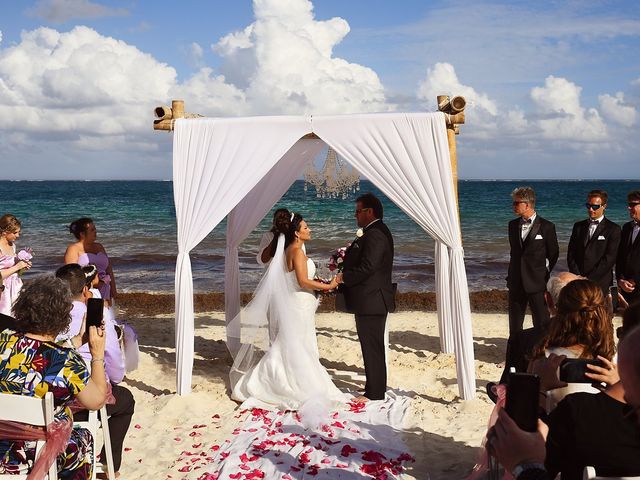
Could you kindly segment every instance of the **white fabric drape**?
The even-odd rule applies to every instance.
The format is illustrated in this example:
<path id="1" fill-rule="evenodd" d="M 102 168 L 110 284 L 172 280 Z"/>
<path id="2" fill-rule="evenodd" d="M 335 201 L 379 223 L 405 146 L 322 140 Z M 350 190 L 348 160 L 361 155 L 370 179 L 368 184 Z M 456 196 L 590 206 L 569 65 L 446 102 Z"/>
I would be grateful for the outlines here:
<path id="1" fill-rule="evenodd" d="M 312 160 L 324 148 L 324 142 L 318 139 L 300 139 L 253 189 L 240 202 L 227 217 L 225 269 L 225 316 L 227 320 L 227 339 L 240 338 L 240 331 L 230 331 L 240 324 L 232 324 L 228 321 L 236 316 L 240 310 L 240 292 L 238 246 L 254 229 L 266 214 L 285 193 L 294 181 L 300 177 L 307 162 Z M 230 351 L 234 354 L 235 346 L 227 344 Z"/>
<path id="2" fill-rule="evenodd" d="M 230 238 L 226 276 L 229 300 L 236 303 L 239 295 L 237 253 L 237 245 L 280 197 L 275 192 L 291 184 L 291 179 L 277 178 L 284 173 L 293 173 L 277 163 L 296 141 L 312 130 L 373 183 L 436 240 L 436 276 L 439 321 L 443 351 L 450 351 L 452 346 L 456 354 L 459 391 L 463 399 L 474 398 L 475 378 L 470 312 L 464 260 L 443 113 L 431 114 L 393 114 L 314 117 L 311 121 L 302 117 L 268 117 L 225 119 L 192 119 L 176 121 L 174 140 L 174 192 L 178 229 L 178 255 L 176 263 L 176 361 L 178 394 L 190 392 L 193 360 L 193 284 L 189 252 L 227 215 L 242 202 L 242 206 L 230 216 L 228 233 Z M 237 303 L 226 304 L 228 312 L 237 310 Z M 300 166 L 292 154 L 287 161 Z M 243 201 L 249 193 L 253 199 Z"/>
<path id="3" fill-rule="evenodd" d="M 179 394 L 187 394 L 191 387 L 194 346 L 193 283 L 189 253 L 251 190 L 272 168 L 291 146 L 309 131 L 309 121 L 302 117 L 255 117 L 226 119 L 211 118 L 191 119 L 178 119 L 175 124 L 173 159 L 174 198 L 177 221 L 178 254 L 176 264 L 176 354 L 177 390 Z"/>
<path id="4" fill-rule="evenodd" d="M 399 114 L 336 116 L 313 116 L 312 123 L 314 132 L 373 183 L 389 198 L 436 240 L 446 245 L 449 251 L 449 271 L 448 288 L 440 288 L 442 303 L 439 307 L 439 320 L 443 328 L 443 338 L 447 338 L 447 330 L 451 328 L 458 372 L 458 386 L 463 399 L 473 398 L 475 393 L 475 379 L 470 310 L 460 231 L 458 221 L 444 115 L 440 113 Z M 450 316 L 440 312 L 449 310 Z M 445 287 L 441 278 L 440 286 Z M 442 273 L 438 267 L 436 274 Z"/>

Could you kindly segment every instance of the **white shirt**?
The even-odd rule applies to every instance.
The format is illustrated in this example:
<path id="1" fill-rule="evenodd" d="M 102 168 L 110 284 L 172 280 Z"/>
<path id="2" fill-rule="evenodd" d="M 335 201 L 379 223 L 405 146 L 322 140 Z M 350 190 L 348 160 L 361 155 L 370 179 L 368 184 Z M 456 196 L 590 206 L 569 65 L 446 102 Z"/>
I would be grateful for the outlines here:
<path id="1" fill-rule="evenodd" d="M 596 229 L 604 218 L 604 215 L 597 219 L 593 219 L 589 218 L 590 222 L 589 227 L 589 240 L 592 237 Z M 596 222 L 598 223 L 593 223 Z"/>
<path id="2" fill-rule="evenodd" d="M 524 241 L 529 233 L 537 215 L 534 211 L 532 216 L 528 219 L 525 220 L 523 216 L 521 219 L 521 237 L 522 241 Z M 523 223 L 525 221 L 528 223 Z"/>

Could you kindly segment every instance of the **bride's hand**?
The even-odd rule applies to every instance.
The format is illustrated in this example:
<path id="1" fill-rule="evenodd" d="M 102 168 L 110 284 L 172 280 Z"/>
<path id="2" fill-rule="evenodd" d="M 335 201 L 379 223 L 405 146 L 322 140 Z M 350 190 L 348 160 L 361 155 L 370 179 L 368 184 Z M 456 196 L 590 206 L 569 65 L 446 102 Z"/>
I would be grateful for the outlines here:
<path id="1" fill-rule="evenodd" d="M 332 278 L 330 283 L 329 284 L 329 290 L 332 290 L 338 287 L 339 283 L 338 282 L 337 276 Z"/>

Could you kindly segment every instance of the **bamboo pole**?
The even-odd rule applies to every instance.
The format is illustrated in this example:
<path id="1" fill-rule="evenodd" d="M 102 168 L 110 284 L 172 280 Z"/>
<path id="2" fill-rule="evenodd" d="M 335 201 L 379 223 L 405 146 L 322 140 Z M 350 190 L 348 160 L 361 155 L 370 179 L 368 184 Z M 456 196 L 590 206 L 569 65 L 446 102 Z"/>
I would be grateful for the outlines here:
<path id="1" fill-rule="evenodd" d="M 459 124 L 465 124 L 465 118 L 464 109 L 466 105 L 466 100 L 461 96 L 450 97 L 445 95 L 441 95 L 437 97 L 438 109 L 446 114 L 447 136 L 450 154 L 450 160 L 452 169 L 453 183 L 456 201 L 456 205 L 458 212 L 458 218 L 460 221 L 458 195 L 458 174 L 456 141 L 455 137 L 459 132 Z"/>
<path id="2" fill-rule="evenodd" d="M 154 130 L 173 131 L 174 123 L 175 119 L 180 118 L 197 118 L 203 116 L 199 114 L 195 114 L 185 113 L 184 108 L 184 100 L 172 100 L 172 107 L 163 106 L 159 106 L 154 109 L 154 113 L 156 118 L 153 123 Z"/>

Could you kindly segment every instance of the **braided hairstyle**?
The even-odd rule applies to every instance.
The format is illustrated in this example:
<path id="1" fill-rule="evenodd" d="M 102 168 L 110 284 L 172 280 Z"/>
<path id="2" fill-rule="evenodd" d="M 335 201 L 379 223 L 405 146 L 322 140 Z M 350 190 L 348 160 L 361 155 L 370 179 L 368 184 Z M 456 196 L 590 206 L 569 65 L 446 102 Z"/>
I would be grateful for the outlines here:
<path id="1" fill-rule="evenodd" d="M 579 345 L 583 347 L 580 358 L 594 358 L 599 355 L 611 360 L 615 353 L 612 320 L 605 303 L 605 298 L 601 288 L 595 283 L 586 279 L 572 281 L 561 289 L 557 305 L 557 316 L 551 320 L 548 333 L 534 349 L 534 358 L 544 356 L 546 348 L 567 347 Z"/>

